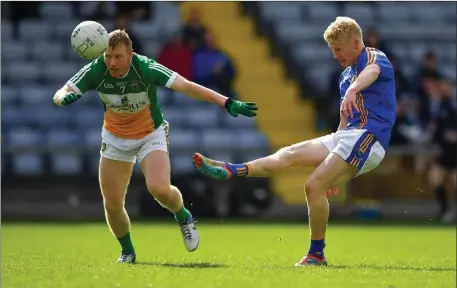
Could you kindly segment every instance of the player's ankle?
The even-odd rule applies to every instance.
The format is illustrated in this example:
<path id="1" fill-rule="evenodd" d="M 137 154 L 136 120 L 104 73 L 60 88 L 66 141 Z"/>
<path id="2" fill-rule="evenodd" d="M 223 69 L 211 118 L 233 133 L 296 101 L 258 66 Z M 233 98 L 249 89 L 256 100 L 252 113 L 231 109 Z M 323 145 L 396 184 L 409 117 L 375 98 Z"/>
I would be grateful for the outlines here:
<path id="1" fill-rule="evenodd" d="M 226 162 L 225 164 L 231 175 L 231 176 L 242 177 L 247 177 L 251 168 L 249 164 L 245 163 L 239 164 L 234 164 Z"/>

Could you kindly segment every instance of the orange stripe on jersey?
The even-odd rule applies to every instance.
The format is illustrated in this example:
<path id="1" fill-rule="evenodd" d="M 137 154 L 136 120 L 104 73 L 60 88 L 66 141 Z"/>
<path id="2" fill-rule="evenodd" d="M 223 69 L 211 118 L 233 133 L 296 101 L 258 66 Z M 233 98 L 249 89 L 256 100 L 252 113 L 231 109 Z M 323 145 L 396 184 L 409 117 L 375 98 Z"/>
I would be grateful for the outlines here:
<path id="1" fill-rule="evenodd" d="M 360 147 L 360 151 L 363 153 L 366 152 L 366 151 L 375 138 L 373 134 L 371 134 L 361 143 Z"/>
<path id="2" fill-rule="evenodd" d="M 364 98 L 363 96 L 360 92 L 356 94 L 356 104 L 359 109 L 360 115 L 360 124 L 358 127 L 358 129 L 360 129 L 366 125 L 368 121 L 368 111 L 364 106 Z"/>
<path id="3" fill-rule="evenodd" d="M 104 128 L 111 133 L 119 137 L 129 139 L 141 139 L 149 134 L 154 131 L 154 124 L 150 114 L 149 104 L 143 109 L 137 113 L 132 114 L 126 113 L 117 113 L 112 111 L 111 109 L 107 108 L 105 115 L 104 124 Z"/>
<path id="4" fill-rule="evenodd" d="M 377 52 L 375 48 L 371 48 L 370 47 L 366 48 L 367 58 L 367 65 L 372 64 L 376 62 L 377 54 Z"/>

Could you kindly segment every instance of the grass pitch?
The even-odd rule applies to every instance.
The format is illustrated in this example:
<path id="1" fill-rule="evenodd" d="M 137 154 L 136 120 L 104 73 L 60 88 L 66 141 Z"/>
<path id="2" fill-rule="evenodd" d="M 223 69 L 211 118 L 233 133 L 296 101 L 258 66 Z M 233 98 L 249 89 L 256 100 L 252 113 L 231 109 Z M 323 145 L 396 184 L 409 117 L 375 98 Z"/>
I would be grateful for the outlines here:
<path id="1" fill-rule="evenodd" d="M 454 227 L 410 226 L 371 226 L 329 225 L 326 253 L 329 262 L 329 267 L 294 268 L 293 266 L 307 251 L 309 240 L 307 224 L 231 224 L 223 222 L 210 224 L 202 220 L 197 225 L 201 238 L 200 248 L 191 254 L 185 250 L 177 225 L 173 223 L 133 223 L 132 235 L 136 247 L 138 265 L 114 265 L 120 251 L 119 246 L 104 223 L 88 224 L 2 224 L 2 287 L 8 288 L 73 287 L 82 288 L 95 287 L 99 288 L 110 287 L 154 288 L 167 287 L 191 288 L 220 287 L 236 288 L 245 287 L 337 287 L 341 288 L 366 287 L 415 287 L 456 287 L 456 236 Z"/>

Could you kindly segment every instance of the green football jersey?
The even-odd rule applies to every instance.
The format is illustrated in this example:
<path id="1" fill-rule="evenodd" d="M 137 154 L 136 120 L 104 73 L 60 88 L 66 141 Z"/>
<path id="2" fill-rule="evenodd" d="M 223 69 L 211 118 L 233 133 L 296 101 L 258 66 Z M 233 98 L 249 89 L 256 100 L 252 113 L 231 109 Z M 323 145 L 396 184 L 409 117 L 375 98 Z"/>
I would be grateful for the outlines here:
<path id="1" fill-rule="evenodd" d="M 111 76 L 105 63 L 103 55 L 93 61 L 85 66 L 66 83 L 74 89 L 76 93 L 82 95 L 88 91 L 95 90 L 99 95 L 105 107 L 104 128 L 113 134 L 120 137 L 130 139 L 140 139 L 151 133 L 161 125 L 164 121 L 162 112 L 157 97 L 157 86 L 160 86 L 169 88 L 178 74 L 155 61 L 147 57 L 133 53 L 129 70 L 126 75 L 120 78 L 116 78 Z"/>

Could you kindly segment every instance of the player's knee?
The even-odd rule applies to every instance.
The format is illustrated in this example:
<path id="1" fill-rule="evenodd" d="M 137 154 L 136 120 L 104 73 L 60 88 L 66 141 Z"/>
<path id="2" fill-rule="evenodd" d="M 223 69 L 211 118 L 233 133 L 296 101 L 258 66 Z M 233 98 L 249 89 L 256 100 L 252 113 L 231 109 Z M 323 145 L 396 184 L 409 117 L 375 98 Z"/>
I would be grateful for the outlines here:
<path id="1" fill-rule="evenodd" d="M 276 160 L 282 164 L 284 166 L 293 166 L 293 162 L 295 157 L 297 148 L 292 145 L 290 146 L 289 146 L 282 148 L 276 152 L 274 156 L 275 156 Z"/>
<path id="2" fill-rule="evenodd" d="M 114 214 L 119 212 L 123 210 L 124 208 L 124 200 L 122 199 L 116 199 L 104 198 L 104 207 L 107 213 Z"/>
<path id="3" fill-rule="evenodd" d="M 166 201 L 170 196 L 171 198 L 171 188 L 170 184 L 164 181 L 162 182 L 159 181 L 155 182 L 147 183 L 147 188 L 150 194 L 156 199 L 160 201 Z"/>
<path id="4" fill-rule="evenodd" d="M 316 179 L 310 179 L 305 183 L 305 187 L 304 188 L 307 199 L 307 201 L 311 201 L 317 197 L 321 196 L 319 195 L 320 191 L 322 191 L 321 183 Z"/>

